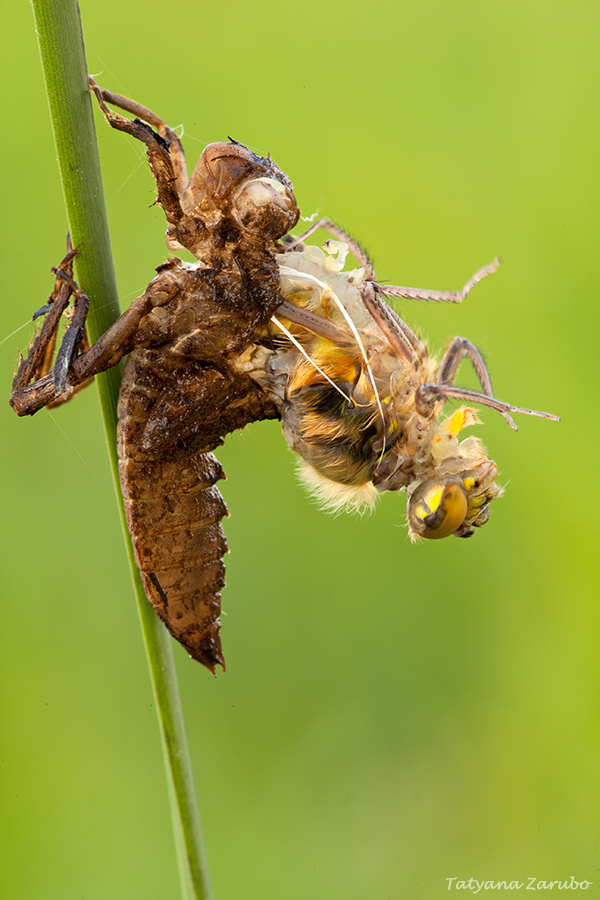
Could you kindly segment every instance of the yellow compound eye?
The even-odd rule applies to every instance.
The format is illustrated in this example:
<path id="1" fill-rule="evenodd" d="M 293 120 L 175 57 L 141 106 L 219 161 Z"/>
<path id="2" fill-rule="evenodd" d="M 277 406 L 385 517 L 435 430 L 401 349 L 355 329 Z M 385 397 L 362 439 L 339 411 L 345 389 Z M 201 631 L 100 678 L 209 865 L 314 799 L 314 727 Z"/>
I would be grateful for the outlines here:
<path id="1" fill-rule="evenodd" d="M 412 495 L 409 501 L 408 516 L 411 536 L 433 539 L 443 538 L 452 534 L 463 524 L 468 509 L 467 496 L 462 484 L 454 479 L 430 479 L 419 486 Z"/>

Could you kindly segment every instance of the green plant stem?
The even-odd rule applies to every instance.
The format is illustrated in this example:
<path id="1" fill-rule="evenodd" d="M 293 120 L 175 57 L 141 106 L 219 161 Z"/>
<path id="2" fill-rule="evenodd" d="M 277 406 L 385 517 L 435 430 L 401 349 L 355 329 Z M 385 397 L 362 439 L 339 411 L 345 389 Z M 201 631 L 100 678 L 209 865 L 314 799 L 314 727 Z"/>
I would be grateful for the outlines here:
<path id="1" fill-rule="evenodd" d="M 82 248 L 76 259 L 77 281 L 91 300 L 87 327 L 93 343 L 120 314 L 92 109 L 79 8 L 76 0 L 33 0 L 34 14 L 67 213 L 73 244 Z M 97 377 L 97 381 L 109 452 L 115 481 L 162 734 L 170 786 L 179 856 L 185 860 L 183 884 L 184 893 L 196 900 L 209 900 L 212 896 L 208 874 L 170 638 L 146 598 L 134 560 L 130 537 L 126 527 L 122 500 L 118 484 L 118 463 L 116 449 L 117 403 L 121 371 L 116 368 Z"/>

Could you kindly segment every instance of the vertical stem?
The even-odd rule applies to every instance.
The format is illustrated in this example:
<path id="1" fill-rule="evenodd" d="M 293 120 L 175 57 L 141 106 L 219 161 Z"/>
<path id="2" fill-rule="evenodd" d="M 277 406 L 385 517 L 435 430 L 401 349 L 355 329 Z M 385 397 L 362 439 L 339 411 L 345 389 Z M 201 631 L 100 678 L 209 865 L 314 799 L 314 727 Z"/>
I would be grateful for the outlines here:
<path id="1" fill-rule="evenodd" d="M 78 282 L 91 301 L 88 325 L 90 340 L 95 341 L 120 314 L 92 109 L 78 0 L 33 0 L 34 15 L 69 225 L 74 245 L 82 248 L 75 261 Z M 121 371 L 116 368 L 97 377 L 105 430 L 121 513 L 156 702 L 170 782 L 175 833 L 180 855 L 186 862 L 182 888 L 184 894 L 197 900 L 208 900 L 212 897 L 194 788 L 190 761 L 170 639 L 146 598 L 134 560 L 131 542 L 125 523 L 122 499 L 118 485 L 118 463 L 116 451 L 117 403 Z"/>

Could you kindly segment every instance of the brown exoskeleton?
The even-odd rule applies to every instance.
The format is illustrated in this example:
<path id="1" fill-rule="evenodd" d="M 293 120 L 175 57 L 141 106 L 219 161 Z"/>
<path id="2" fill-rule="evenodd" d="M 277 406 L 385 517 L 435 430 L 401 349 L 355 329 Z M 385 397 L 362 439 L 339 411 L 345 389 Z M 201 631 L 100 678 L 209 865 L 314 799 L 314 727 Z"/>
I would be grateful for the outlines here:
<path id="1" fill-rule="evenodd" d="M 459 430 L 479 421 L 470 406 L 439 422 L 442 407 L 449 397 L 493 407 L 512 424 L 511 411 L 557 418 L 496 401 L 483 360 L 471 342 L 456 337 L 438 367 L 429 359 L 426 347 L 384 300 L 383 295 L 458 302 L 498 264 L 483 267 L 458 293 L 378 286 L 368 257 L 345 232 L 323 219 L 298 240 L 286 236 L 300 218 L 291 183 L 269 158 L 260 157 L 235 141 L 207 146 L 188 181 L 183 150 L 177 135 L 150 110 L 90 83 L 109 125 L 143 141 L 168 225 L 166 240 L 170 250 L 189 249 L 197 261 L 192 264 L 171 256 L 144 292 L 90 349 L 83 340 L 88 301 L 72 278 L 73 249 L 55 271 L 56 281 L 43 327 L 16 373 L 10 402 L 18 415 L 30 415 L 48 404 L 64 402 L 94 377 L 127 356 L 119 402 L 118 450 L 121 486 L 137 562 L 148 597 L 168 629 L 193 657 L 212 670 L 224 664 L 219 635 L 220 591 L 224 584 L 223 556 L 227 548 L 220 521 L 228 510 L 215 484 L 224 474 L 212 451 L 228 433 L 260 419 L 281 418 L 289 444 L 303 458 L 311 485 L 333 505 L 360 505 L 381 491 L 408 488 L 410 535 L 426 537 L 467 536 L 487 519 L 489 502 L 501 492 L 495 483 L 497 468 L 474 437 L 458 443 Z M 482 394 L 451 386 L 462 357 L 471 359 L 483 388 Z M 321 225 L 339 239 L 326 243 L 327 254 L 302 242 Z M 52 357 L 59 321 L 71 298 L 70 322 L 52 368 Z M 363 268 L 344 273 L 334 254 L 344 257 L 349 247 Z M 136 115 L 133 121 L 108 110 L 107 102 Z"/>

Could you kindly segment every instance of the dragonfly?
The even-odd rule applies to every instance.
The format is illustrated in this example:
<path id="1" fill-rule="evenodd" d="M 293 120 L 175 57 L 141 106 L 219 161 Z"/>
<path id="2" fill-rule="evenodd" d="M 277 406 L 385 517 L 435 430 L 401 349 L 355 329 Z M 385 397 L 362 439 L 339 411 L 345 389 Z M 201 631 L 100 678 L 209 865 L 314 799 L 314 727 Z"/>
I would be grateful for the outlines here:
<path id="1" fill-rule="evenodd" d="M 408 530 L 412 540 L 470 536 L 488 521 L 491 502 L 502 494 L 496 465 L 476 436 L 460 437 L 463 430 L 480 423 L 475 407 L 491 407 L 515 429 L 513 413 L 559 419 L 551 414 L 514 406 L 496 399 L 484 360 L 473 343 L 459 336 L 450 342 L 440 362 L 387 301 L 395 297 L 460 303 L 477 283 L 497 269 L 498 259 L 478 270 L 460 291 L 435 291 L 379 284 L 371 261 L 355 239 L 329 219 L 319 219 L 300 237 L 289 234 L 301 218 L 291 181 L 269 156 L 263 158 L 233 139 L 207 145 L 189 178 L 181 139 L 159 116 L 135 101 L 102 89 L 90 78 L 90 87 L 109 126 L 143 142 L 167 225 L 166 245 L 173 255 L 187 249 L 195 262 L 172 255 L 160 264 L 146 289 L 91 347 L 84 327 L 90 302 L 73 277 L 73 265 L 78 249 L 68 244 L 65 257 L 53 271 L 55 282 L 50 299 L 33 316 L 45 319 L 25 358 L 20 357 L 9 403 L 20 417 L 68 401 L 103 372 L 126 358 L 118 406 L 119 475 L 127 522 L 146 595 L 171 635 L 210 672 L 225 666 L 220 637 L 221 592 L 225 582 L 224 555 L 228 548 L 221 522 L 228 511 L 217 485 L 225 473 L 213 452 L 229 433 L 261 420 L 280 419 L 288 443 L 301 460 L 302 479 L 328 509 L 360 510 L 371 507 L 382 491 L 406 492 Z M 471 361 L 482 391 L 458 387 L 454 383 L 462 359 Z M 331 235 L 322 248 L 305 243 L 320 227 Z M 447 416 L 443 412 L 450 399 L 466 402 Z M 345 269 L 350 254 L 359 265 Z M 61 321 L 68 327 L 58 342 Z"/>

